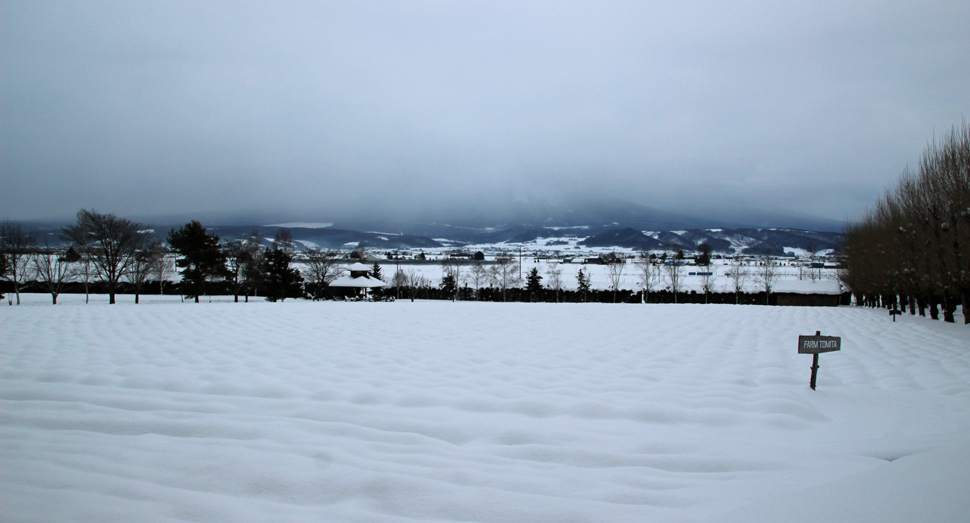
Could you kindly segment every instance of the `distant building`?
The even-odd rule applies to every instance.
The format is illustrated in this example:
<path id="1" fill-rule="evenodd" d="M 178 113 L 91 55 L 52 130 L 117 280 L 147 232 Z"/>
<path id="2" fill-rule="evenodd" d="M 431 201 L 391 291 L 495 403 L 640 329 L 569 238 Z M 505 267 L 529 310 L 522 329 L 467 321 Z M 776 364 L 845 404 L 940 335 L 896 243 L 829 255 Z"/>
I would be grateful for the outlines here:
<path id="1" fill-rule="evenodd" d="M 330 288 L 344 290 L 344 297 L 351 295 L 358 296 L 363 295 L 365 298 L 368 294 L 368 289 L 385 287 L 386 283 L 370 276 L 371 267 L 358 262 L 348 267 L 349 275 L 345 275 L 335 280 L 329 284 Z"/>

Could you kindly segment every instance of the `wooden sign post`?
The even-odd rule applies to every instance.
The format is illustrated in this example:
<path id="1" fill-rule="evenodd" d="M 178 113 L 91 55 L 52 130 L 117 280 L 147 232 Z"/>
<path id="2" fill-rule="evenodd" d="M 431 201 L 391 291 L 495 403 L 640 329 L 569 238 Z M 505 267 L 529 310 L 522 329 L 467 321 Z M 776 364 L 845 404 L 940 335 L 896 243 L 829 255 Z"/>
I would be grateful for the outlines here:
<path id="1" fill-rule="evenodd" d="M 841 338 L 832 336 L 821 336 L 819 331 L 813 336 L 799 336 L 798 349 L 798 354 L 813 354 L 813 364 L 811 368 L 812 372 L 810 380 L 810 386 L 812 390 L 816 390 L 816 385 L 817 371 L 819 367 L 818 362 L 819 354 L 825 352 L 839 351 L 841 344 Z"/>
<path id="2" fill-rule="evenodd" d="M 901 314 L 901 311 L 895 308 L 893 308 L 893 309 L 889 311 L 889 313 L 893 318 L 893 322 L 895 322 L 896 316 Z"/>

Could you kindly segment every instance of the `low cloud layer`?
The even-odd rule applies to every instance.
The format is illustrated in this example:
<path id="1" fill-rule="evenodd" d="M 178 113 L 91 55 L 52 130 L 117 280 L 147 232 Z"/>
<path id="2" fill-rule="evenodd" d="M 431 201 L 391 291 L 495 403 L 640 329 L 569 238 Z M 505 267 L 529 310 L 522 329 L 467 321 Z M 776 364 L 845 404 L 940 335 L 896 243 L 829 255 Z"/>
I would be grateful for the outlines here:
<path id="1" fill-rule="evenodd" d="M 970 35 L 966 30 L 970 4 L 961 1 L 901 2 L 690 2 L 666 6 L 640 2 L 291 2 L 279 7 L 262 2 L 160 2 L 6 3 L 0 33 L 0 215 L 17 220 L 69 216 L 81 207 L 138 215 L 216 211 L 284 212 L 326 221 L 348 212 L 404 214 L 427 208 L 488 206 L 516 200 L 609 197 L 677 211 L 755 209 L 792 211 L 836 219 L 855 218 L 918 157 L 928 140 L 948 130 L 970 111 Z"/>

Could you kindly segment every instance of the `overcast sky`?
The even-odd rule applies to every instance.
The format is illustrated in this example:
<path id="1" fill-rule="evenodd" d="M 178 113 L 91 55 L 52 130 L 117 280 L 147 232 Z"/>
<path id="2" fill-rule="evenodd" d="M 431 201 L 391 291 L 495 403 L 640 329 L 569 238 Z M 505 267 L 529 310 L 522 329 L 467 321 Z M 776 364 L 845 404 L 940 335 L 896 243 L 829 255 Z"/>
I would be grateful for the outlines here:
<path id="1" fill-rule="evenodd" d="M 856 217 L 917 160 L 927 142 L 970 115 L 970 1 L 746 1 L 627 2 L 425 1 L 396 2 L 136 1 L 115 2 L 0 2 L 0 216 L 16 220 L 70 216 L 82 207 L 128 215 L 250 210 L 295 212 L 324 222 L 349 209 L 407 209 L 450 204 L 486 206 L 495 201 L 601 196 L 686 212 L 702 207 L 794 211 L 841 220 Z"/>

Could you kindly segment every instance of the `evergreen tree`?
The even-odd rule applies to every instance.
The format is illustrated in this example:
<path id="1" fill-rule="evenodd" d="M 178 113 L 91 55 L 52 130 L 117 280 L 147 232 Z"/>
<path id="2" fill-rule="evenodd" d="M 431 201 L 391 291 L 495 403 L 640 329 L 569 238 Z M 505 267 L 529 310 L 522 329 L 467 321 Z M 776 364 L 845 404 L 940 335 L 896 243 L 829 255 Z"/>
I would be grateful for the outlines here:
<path id="1" fill-rule="evenodd" d="M 587 302 L 587 296 L 591 289 L 590 276 L 581 268 L 577 275 L 577 283 L 578 291 L 580 295 L 583 302 Z"/>
<path id="2" fill-rule="evenodd" d="M 287 297 L 298 297 L 302 295 L 302 287 L 303 279 L 298 269 L 288 267 L 293 257 L 283 249 L 276 248 L 271 250 L 267 250 L 263 258 L 263 282 L 269 302 L 282 301 Z"/>
<path id="3" fill-rule="evenodd" d="M 542 276 L 538 273 L 538 269 L 534 267 L 527 276 L 527 290 L 530 294 L 530 300 L 535 302 L 536 295 L 542 292 L 542 283 L 541 285 Z"/>
<path id="4" fill-rule="evenodd" d="M 375 262 L 372 269 L 371 276 L 376 279 L 384 281 L 382 279 L 382 274 L 380 266 L 378 262 Z"/>
<path id="5" fill-rule="evenodd" d="M 457 283 L 454 275 L 450 273 L 446 273 L 442 278 L 439 286 L 445 296 L 452 297 L 456 293 L 457 289 Z"/>
<path id="6" fill-rule="evenodd" d="M 698 250 L 699 254 L 696 260 L 696 265 L 701 266 L 709 267 L 711 264 L 711 259 L 713 248 L 707 243 L 703 243 L 698 246 Z"/>
<path id="7" fill-rule="evenodd" d="M 194 220 L 177 230 L 173 228 L 169 234 L 167 240 L 173 250 L 178 256 L 176 260 L 177 267 L 182 268 L 182 282 L 181 286 L 182 294 L 188 297 L 194 297 L 196 303 L 199 303 L 199 296 L 205 294 L 207 284 L 211 279 L 220 278 L 227 278 L 231 276 L 226 266 L 226 256 L 219 245 L 219 236 L 207 233 L 205 229 L 200 222 Z"/>

